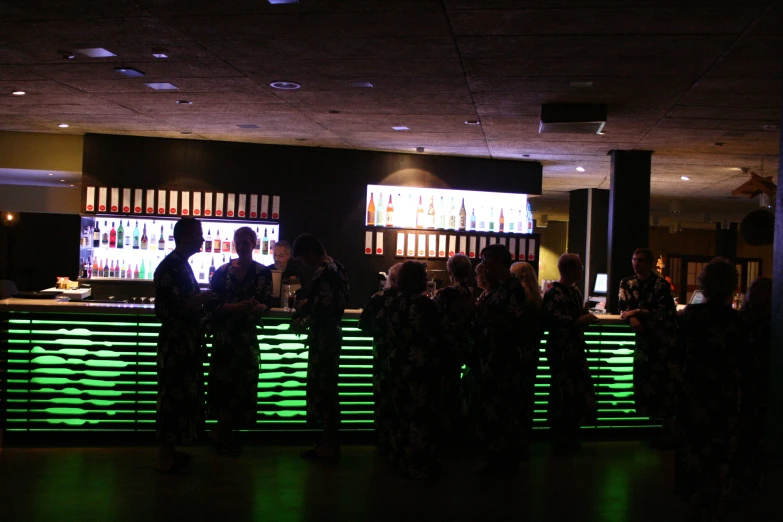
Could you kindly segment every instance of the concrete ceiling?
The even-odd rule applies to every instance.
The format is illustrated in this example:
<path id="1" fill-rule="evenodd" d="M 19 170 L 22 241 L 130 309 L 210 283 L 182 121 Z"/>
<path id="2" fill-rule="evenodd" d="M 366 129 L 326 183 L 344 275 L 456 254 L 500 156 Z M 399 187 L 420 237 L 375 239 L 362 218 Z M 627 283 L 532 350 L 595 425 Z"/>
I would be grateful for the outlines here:
<path id="1" fill-rule="evenodd" d="M 670 199 L 681 198 L 690 216 L 709 209 L 718 218 L 738 219 L 758 204 L 730 197 L 730 190 L 746 179 L 739 166 L 770 176 L 777 171 L 783 58 L 783 7 L 776 0 L 659 0 L 485 0 L 304 0 L 294 5 L 272 5 L 262 0 L 88 0 L 0 0 L 0 130 L 75 133 L 87 132 L 413 152 L 419 146 L 428 153 L 541 161 L 544 166 L 544 196 L 534 202 L 535 211 L 562 220 L 567 210 L 567 191 L 582 188 L 608 188 L 609 149 L 653 150 L 653 212 L 665 214 Z M 537 130 L 541 102 L 605 102 L 610 109 L 604 135 L 539 135 Z M 78 48 L 103 47 L 118 55 L 110 58 L 64 57 Z M 298 91 L 278 91 L 268 85 L 279 80 L 302 84 Z M 143 78 L 125 78 L 114 67 L 133 67 L 146 73 Z M 171 82 L 177 91 L 154 91 L 144 82 Z M 169 58 L 153 58 L 154 49 L 162 48 Z M 373 87 L 355 87 L 353 82 L 371 82 Z M 408 131 L 392 131 L 397 124 L 409 127 Z M 256 124 L 256 129 L 241 129 L 239 124 Z M 25 90 L 25 96 L 11 96 L 13 90 Z"/>

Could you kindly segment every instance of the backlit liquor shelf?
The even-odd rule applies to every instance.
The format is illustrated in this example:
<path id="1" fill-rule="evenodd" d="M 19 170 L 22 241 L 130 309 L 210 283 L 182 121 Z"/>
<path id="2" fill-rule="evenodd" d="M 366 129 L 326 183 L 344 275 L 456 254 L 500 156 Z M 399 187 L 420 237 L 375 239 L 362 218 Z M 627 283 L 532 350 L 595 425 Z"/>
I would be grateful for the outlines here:
<path id="1" fill-rule="evenodd" d="M 0 365 L 0 420 L 7 431 L 154 431 L 156 391 L 155 351 L 159 325 L 151 305 L 61 303 L 8 299 L 0 302 Z M 261 347 L 261 363 L 258 393 L 258 416 L 254 430 L 288 430 L 305 428 L 305 388 L 307 349 L 304 340 L 291 333 L 289 313 L 273 310 L 265 319 L 265 329 L 257 331 Z M 594 429 L 648 426 L 652 423 L 646 418 L 636 415 L 633 404 L 632 378 L 634 333 L 614 317 L 588 329 L 589 362 L 598 393 L 599 419 Z M 372 394 L 372 340 L 358 329 L 358 310 L 347 311 L 343 321 L 343 347 L 340 364 L 339 385 L 344 430 L 372 430 L 374 404 Z M 546 409 L 550 379 L 542 345 L 536 389 L 535 428 L 546 427 Z"/>

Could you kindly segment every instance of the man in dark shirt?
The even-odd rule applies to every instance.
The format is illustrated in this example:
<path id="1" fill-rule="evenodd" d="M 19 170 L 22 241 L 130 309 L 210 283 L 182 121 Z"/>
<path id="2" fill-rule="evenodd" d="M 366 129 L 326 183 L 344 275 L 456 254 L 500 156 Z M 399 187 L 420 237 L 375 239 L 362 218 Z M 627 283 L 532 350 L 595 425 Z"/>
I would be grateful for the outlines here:
<path id="1" fill-rule="evenodd" d="M 273 253 L 274 263 L 267 266 L 269 269 L 281 271 L 281 284 L 300 284 L 301 288 L 297 292 L 297 301 L 300 301 L 307 296 L 312 278 L 312 269 L 305 266 L 297 260 L 291 258 L 291 244 L 286 241 L 279 241 L 274 246 Z M 279 306 L 278 303 L 273 306 Z"/>

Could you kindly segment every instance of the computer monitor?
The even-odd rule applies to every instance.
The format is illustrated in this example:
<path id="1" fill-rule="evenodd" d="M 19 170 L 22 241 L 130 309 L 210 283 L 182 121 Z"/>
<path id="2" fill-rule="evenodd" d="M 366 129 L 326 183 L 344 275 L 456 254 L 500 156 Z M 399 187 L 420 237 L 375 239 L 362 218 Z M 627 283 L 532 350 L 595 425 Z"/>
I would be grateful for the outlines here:
<path id="1" fill-rule="evenodd" d="M 700 304 L 704 302 L 704 296 L 702 292 L 703 291 L 697 290 L 695 291 L 694 291 L 689 302 L 689 304 Z"/>
<path id="2" fill-rule="evenodd" d="M 606 294 L 607 292 L 608 278 L 608 274 L 604 273 L 600 273 L 596 275 L 594 288 L 593 293 L 596 294 Z"/>

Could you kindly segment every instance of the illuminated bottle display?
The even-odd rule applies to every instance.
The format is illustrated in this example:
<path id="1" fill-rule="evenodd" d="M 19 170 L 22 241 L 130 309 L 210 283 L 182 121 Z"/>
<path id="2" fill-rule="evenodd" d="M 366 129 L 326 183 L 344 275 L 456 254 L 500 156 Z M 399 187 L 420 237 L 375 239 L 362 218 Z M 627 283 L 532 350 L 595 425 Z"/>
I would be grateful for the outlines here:
<path id="1" fill-rule="evenodd" d="M 390 193 L 388 203 L 386 210 L 386 227 L 394 227 L 393 217 L 394 213 L 394 209 L 392 200 L 392 196 Z"/>
<path id="2" fill-rule="evenodd" d="M 95 225 L 95 227 L 93 231 L 93 247 L 95 248 L 99 248 L 100 246 L 100 237 L 101 239 L 99 224 L 98 220 L 96 220 Z"/>
<path id="3" fill-rule="evenodd" d="M 141 249 L 143 250 L 147 250 L 148 248 L 148 239 L 146 231 L 146 224 L 144 224 L 143 227 L 143 232 L 141 238 Z"/>
<path id="4" fill-rule="evenodd" d="M 161 229 L 160 236 L 158 242 L 158 250 L 162 250 L 161 251 L 165 250 L 165 243 L 163 225 L 161 225 Z"/>
<path id="5" fill-rule="evenodd" d="M 138 221 L 136 221 L 135 226 L 133 233 L 133 249 L 139 249 L 140 247 L 140 235 L 138 225 Z"/>
<path id="6" fill-rule="evenodd" d="M 119 222 L 119 226 L 117 230 L 116 245 L 117 248 L 122 249 L 124 245 L 123 246 L 124 238 L 124 231 L 121 220 Z"/>
<path id="7" fill-rule="evenodd" d="M 367 209 L 367 226 L 375 226 L 376 209 L 374 201 L 373 195 L 374 194 L 370 193 L 370 200 Z"/>
<path id="8" fill-rule="evenodd" d="M 115 228 L 115 224 L 116 223 L 112 222 L 112 226 L 110 230 L 109 239 L 109 247 L 112 248 L 116 248 L 117 240 L 117 232 Z"/>
<path id="9" fill-rule="evenodd" d="M 208 230 L 205 240 L 204 247 L 204 251 L 208 253 L 212 252 L 212 248 L 213 244 L 212 241 L 211 230 Z"/>

